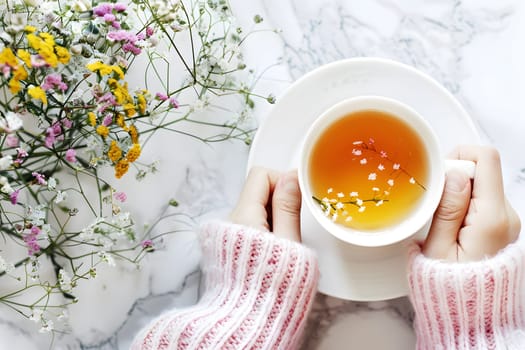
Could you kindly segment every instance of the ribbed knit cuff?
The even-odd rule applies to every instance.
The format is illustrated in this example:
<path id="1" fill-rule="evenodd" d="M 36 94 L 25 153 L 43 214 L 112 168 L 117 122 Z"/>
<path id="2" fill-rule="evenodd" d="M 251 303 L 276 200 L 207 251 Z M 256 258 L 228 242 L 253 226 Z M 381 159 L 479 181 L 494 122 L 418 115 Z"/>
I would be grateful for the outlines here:
<path id="1" fill-rule="evenodd" d="M 524 283 L 525 261 L 525 250 L 522 242 L 510 245 L 493 257 L 478 262 L 462 263 L 449 263 L 426 258 L 420 252 L 418 247 L 413 248 L 410 255 L 409 274 L 410 297 L 416 313 L 415 328 L 417 339 L 417 349 L 525 349 L 525 290 Z"/>

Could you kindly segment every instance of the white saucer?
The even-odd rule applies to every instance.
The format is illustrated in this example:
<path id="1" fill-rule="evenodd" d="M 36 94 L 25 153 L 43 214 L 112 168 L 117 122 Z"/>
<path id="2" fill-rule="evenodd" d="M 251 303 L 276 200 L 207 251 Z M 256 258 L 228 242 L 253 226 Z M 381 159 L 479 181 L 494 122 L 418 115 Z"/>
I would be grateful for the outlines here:
<path id="1" fill-rule="evenodd" d="M 280 97 L 259 128 L 251 148 L 248 163 L 248 169 L 256 165 L 282 170 L 297 168 L 299 147 L 309 125 L 328 107 L 346 98 L 362 95 L 378 95 L 394 98 L 412 107 L 427 119 L 439 137 L 444 155 L 456 145 L 464 143 L 480 143 L 480 137 L 470 117 L 453 96 L 433 79 L 411 67 L 390 60 L 374 58 L 355 58 L 330 63 L 307 74 L 291 85 L 284 95 Z M 363 248 L 350 245 L 332 236 L 321 228 L 303 205 L 302 220 L 302 233 L 303 243 L 317 251 L 321 276 L 318 289 L 324 294 L 348 300 L 368 301 L 389 299 L 407 295 L 406 265 L 407 241 L 383 248 Z"/>

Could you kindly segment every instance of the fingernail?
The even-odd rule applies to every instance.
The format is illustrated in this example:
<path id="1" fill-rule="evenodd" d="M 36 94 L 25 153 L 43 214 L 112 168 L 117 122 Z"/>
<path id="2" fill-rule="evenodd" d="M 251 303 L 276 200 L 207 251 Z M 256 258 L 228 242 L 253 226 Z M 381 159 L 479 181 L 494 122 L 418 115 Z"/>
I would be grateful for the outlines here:
<path id="1" fill-rule="evenodd" d="M 287 174 L 283 174 L 279 180 L 280 184 L 285 192 L 290 193 L 296 193 L 298 189 L 297 181 L 296 177 L 294 173 L 285 173 Z"/>
<path id="2" fill-rule="evenodd" d="M 447 173 L 446 184 L 447 189 L 454 192 L 459 192 L 463 191 L 463 190 L 467 184 L 468 179 L 466 175 L 460 172 L 456 171 L 449 171 L 451 172 Z"/>

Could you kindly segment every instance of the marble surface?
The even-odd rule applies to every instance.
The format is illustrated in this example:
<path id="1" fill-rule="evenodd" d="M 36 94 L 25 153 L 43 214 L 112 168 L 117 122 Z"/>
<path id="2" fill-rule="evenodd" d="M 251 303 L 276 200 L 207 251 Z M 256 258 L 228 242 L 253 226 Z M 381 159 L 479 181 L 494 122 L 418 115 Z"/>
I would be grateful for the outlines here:
<path id="1" fill-rule="evenodd" d="M 492 1 L 488 0 L 376 0 L 364 1 L 236 0 L 231 3 L 240 23 L 248 26 L 255 13 L 262 15 L 268 28 L 281 28 L 281 34 L 260 33 L 245 45 L 245 54 L 249 65 L 260 71 L 267 69 L 257 89 L 263 94 L 273 92 L 278 98 L 293 81 L 322 64 L 349 57 L 370 56 L 390 58 L 410 65 L 430 75 L 454 94 L 472 116 L 485 143 L 497 147 L 501 154 L 507 196 L 524 220 L 525 214 L 525 157 L 521 152 L 525 147 L 525 111 L 521 108 L 525 93 L 525 3 L 519 0 Z M 131 205 L 141 209 L 140 214 L 145 221 L 162 209 L 161 198 L 176 198 L 181 204 L 173 221 L 166 223 L 181 231 L 166 238 L 163 247 L 149 257 L 141 270 L 119 265 L 99 272 L 99 277 L 79 294 L 80 302 L 69 310 L 72 332 L 67 334 L 56 334 L 54 339 L 38 333 L 35 325 L 5 314 L 0 315 L 0 349 L 95 349 L 100 350 L 127 349 L 135 332 L 150 319 L 167 308 L 189 306 L 198 300 L 200 284 L 199 251 L 193 230 L 202 221 L 225 216 L 234 204 L 243 181 L 249 148 L 241 142 L 217 144 L 212 147 L 183 138 L 175 140 L 174 152 L 161 156 L 159 174 L 145 184 L 144 192 L 130 194 Z M 367 303 L 340 300 L 319 294 L 309 319 L 303 349 L 413 349 L 415 339 L 411 324 L 414 316 L 407 298 Z M 270 106 L 260 103 L 255 116 L 262 124 Z M 192 219 L 182 219 L 186 213 Z"/>

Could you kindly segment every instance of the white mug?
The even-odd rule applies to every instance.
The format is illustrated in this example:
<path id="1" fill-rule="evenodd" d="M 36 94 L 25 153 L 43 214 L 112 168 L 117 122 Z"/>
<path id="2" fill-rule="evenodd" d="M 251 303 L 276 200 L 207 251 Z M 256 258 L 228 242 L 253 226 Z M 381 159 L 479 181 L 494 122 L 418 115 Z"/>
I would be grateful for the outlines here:
<path id="1" fill-rule="evenodd" d="M 300 188 L 307 208 L 319 224 L 331 234 L 341 240 L 354 245 L 366 247 L 376 247 L 390 245 L 414 236 L 429 224 L 438 205 L 444 188 L 445 174 L 448 168 L 454 167 L 466 172 L 470 177 L 474 177 L 475 166 L 474 162 L 459 160 L 443 160 L 437 137 L 428 122 L 416 111 L 410 107 L 394 99 L 378 96 L 360 96 L 341 101 L 327 110 L 318 117 L 310 127 L 304 139 L 300 152 L 298 175 Z M 370 231 L 357 229 L 335 222 L 313 198 L 310 180 L 309 165 L 311 152 L 318 139 L 329 126 L 344 117 L 351 117 L 353 113 L 368 110 L 381 111 L 401 120 L 415 131 L 421 140 L 426 153 L 429 168 L 425 190 L 416 207 L 401 220 L 394 224 Z"/>

